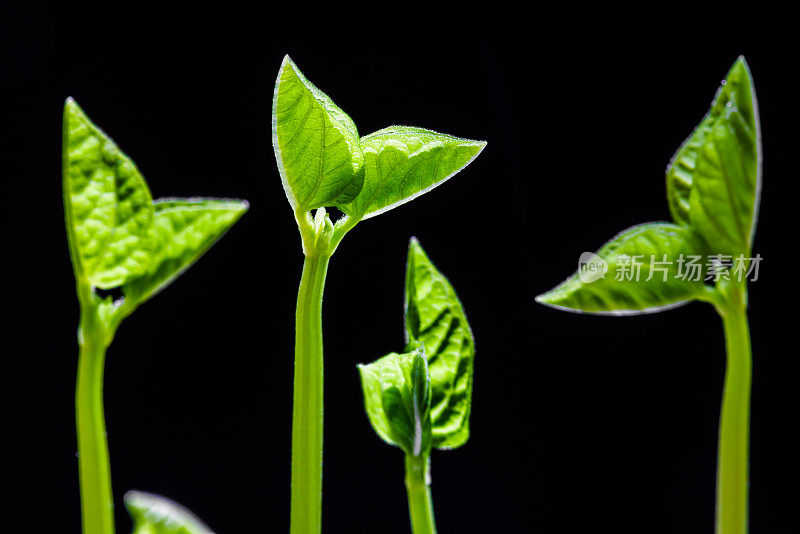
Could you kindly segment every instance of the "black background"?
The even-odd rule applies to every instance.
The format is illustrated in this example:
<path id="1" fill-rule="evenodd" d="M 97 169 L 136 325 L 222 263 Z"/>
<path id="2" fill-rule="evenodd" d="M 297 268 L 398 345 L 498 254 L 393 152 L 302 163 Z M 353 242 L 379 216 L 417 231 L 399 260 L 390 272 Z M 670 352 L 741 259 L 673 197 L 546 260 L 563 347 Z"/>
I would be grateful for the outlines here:
<path id="1" fill-rule="evenodd" d="M 411 7 L 400 25 L 388 24 L 400 7 L 381 6 L 360 17 L 338 9 L 248 13 L 224 5 L 178 12 L 137 8 L 80 12 L 71 7 L 2 13 L 2 121 L 3 275 L 2 439 L 0 508 L 7 532 L 80 532 L 73 403 L 78 311 L 63 224 L 60 184 L 61 108 L 68 95 L 136 161 L 156 197 L 200 195 L 247 198 L 252 209 L 214 248 L 171 287 L 124 322 L 108 354 L 105 399 L 119 532 L 130 531 L 121 496 L 131 487 L 161 493 L 189 507 L 219 533 L 287 531 L 294 304 L 302 261 L 299 237 L 275 168 L 270 133 L 272 87 L 282 56 L 288 52 L 307 76 L 353 117 L 362 135 L 391 124 L 411 124 L 489 142 L 481 157 L 452 181 L 407 205 L 359 225 L 344 241 L 331 263 L 325 296 L 326 399 L 324 531 L 408 533 L 402 454 L 378 440 L 367 423 L 355 365 L 402 348 L 402 293 L 407 240 L 414 234 L 460 293 L 478 344 L 470 441 L 463 448 L 432 455 L 433 492 L 439 532 L 713 532 L 716 432 L 724 366 L 722 324 L 710 306 L 698 303 L 661 314 L 627 318 L 577 316 L 537 306 L 533 298 L 573 272 L 580 252 L 596 249 L 620 230 L 644 221 L 669 219 L 662 172 L 674 151 L 705 113 L 719 83 L 738 54 L 745 54 L 755 79 L 763 130 L 764 186 L 755 250 L 763 256 L 761 279 L 751 285 L 750 316 L 755 363 L 752 416 L 751 523 L 753 533 L 796 533 L 798 450 L 792 266 L 796 176 L 796 45 L 788 17 L 728 8 L 703 15 L 689 7 L 649 13 L 609 6 L 528 13 L 481 8 L 465 21 L 451 13 L 435 18 L 431 5 Z"/>

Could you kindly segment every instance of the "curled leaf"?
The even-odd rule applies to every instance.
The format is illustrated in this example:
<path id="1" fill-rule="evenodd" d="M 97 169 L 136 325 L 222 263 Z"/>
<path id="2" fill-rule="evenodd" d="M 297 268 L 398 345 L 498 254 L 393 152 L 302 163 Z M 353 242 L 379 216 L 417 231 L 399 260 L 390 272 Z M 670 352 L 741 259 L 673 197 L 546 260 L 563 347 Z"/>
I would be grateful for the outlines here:
<path id="1" fill-rule="evenodd" d="M 732 67 L 714 99 L 710 111 L 676 153 L 667 170 L 667 194 L 672 215 L 676 223 L 695 228 L 719 254 L 749 254 L 754 232 L 760 185 L 760 147 L 757 105 L 753 84 L 746 62 L 740 57 Z"/>
<path id="2" fill-rule="evenodd" d="M 409 455 L 418 456 L 429 453 L 431 446 L 430 396 L 430 379 L 423 346 L 404 354 L 392 353 L 370 364 L 358 366 L 361 378 L 366 410 L 371 424 L 378 435 L 386 442 L 401 448 Z"/>

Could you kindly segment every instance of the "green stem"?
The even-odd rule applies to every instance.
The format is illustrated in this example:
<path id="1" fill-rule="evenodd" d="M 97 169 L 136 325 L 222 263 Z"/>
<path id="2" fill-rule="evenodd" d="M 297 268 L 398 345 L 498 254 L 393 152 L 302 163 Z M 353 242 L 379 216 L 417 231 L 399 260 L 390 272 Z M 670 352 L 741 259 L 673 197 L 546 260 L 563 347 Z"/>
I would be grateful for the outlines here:
<path id="1" fill-rule="evenodd" d="M 83 307 L 79 335 L 80 350 L 76 391 L 76 414 L 78 445 L 78 451 L 83 530 L 83 534 L 114 534 L 113 501 L 103 405 L 103 379 L 105 358 L 107 345 L 96 306 Z"/>
<path id="2" fill-rule="evenodd" d="M 429 480 L 429 459 L 428 455 L 420 456 L 406 455 L 405 461 L 406 475 L 405 482 L 407 491 L 410 517 L 413 534 L 436 534 Z"/>
<path id="3" fill-rule="evenodd" d="M 751 349 L 746 311 L 747 292 L 743 282 L 723 288 L 724 297 L 717 308 L 723 320 L 726 341 L 727 359 L 718 444 L 717 499 L 717 511 L 716 534 L 746 534 L 748 526 L 748 466 L 750 398 L 752 373 Z"/>
<path id="4" fill-rule="evenodd" d="M 324 286 L 330 254 L 306 255 L 297 299 L 292 436 L 291 520 L 290 533 L 295 534 L 318 534 L 321 530 L 323 427 L 323 352 L 321 310 Z"/>

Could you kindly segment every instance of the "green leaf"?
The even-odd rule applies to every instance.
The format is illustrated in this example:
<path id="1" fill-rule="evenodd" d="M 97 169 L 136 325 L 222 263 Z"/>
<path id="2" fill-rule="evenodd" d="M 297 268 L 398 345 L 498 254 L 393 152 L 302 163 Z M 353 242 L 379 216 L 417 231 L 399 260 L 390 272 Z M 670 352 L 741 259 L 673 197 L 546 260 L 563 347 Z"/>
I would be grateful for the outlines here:
<path id="1" fill-rule="evenodd" d="M 306 79 L 290 58 L 286 56 L 281 66 L 274 91 L 272 124 L 273 146 L 286 196 L 295 211 L 306 212 L 319 207 L 328 207 L 351 201 L 360 192 L 363 182 L 363 156 L 356 127 L 352 120 L 327 96 Z"/>
<path id="2" fill-rule="evenodd" d="M 607 269 L 580 270 L 550 292 L 536 297 L 538 302 L 557 308 L 572 311 L 602 314 L 623 315 L 656 312 L 688 302 L 705 292 L 703 280 L 707 273 L 706 267 L 708 250 L 700 237 L 692 229 L 668 223 L 648 223 L 625 230 L 603 246 L 589 262 L 595 265 L 607 265 Z M 692 261 L 699 267 L 689 266 Z"/>
<path id="3" fill-rule="evenodd" d="M 145 273 L 124 285 L 123 290 L 125 297 L 140 303 L 150 298 L 170 283 L 205 253 L 248 209 L 248 204 L 242 201 L 193 198 L 189 199 L 160 199 L 155 202 L 154 233 L 156 246 Z"/>
<path id="4" fill-rule="evenodd" d="M 474 339 L 462 306 L 451 284 L 433 265 L 416 239 L 412 238 L 409 246 L 405 294 L 405 316 L 406 338 L 409 347 L 424 343 L 431 380 L 431 416 L 433 427 L 433 445 L 438 448 L 453 448 L 463 445 L 469 437 L 469 418 L 471 407 L 474 353 Z"/>
<path id="5" fill-rule="evenodd" d="M 126 507 L 134 523 L 133 534 L 213 534 L 211 530 L 189 511 L 168 499 L 157 495 L 135 491 L 129 491 L 124 498 Z"/>
<path id="6" fill-rule="evenodd" d="M 363 187 L 354 201 L 337 206 L 341 211 L 358 220 L 373 217 L 416 198 L 441 184 L 468 165 L 485 148 L 486 142 L 463 139 L 419 128 L 393 126 L 368 135 L 360 140 L 364 152 L 366 172 Z"/>
<path id="7" fill-rule="evenodd" d="M 152 247 L 150 231 L 154 216 L 150 191 L 135 165 L 106 134 L 94 125 L 72 99 L 67 99 L 64 112 L 63 159 L 63 182 L 66 223 L 76 276 L 87 281 L 94 287 L 105 289 L 116 287 L 141 274 L 149 261 Z"/>
<path id="8" fill-rule="evenodd" d="M 380 437 L 388 443 L 399 447 L 409 454 L 415 456 L 429 453 L 431 446 L 430 394 L 430 379 L 423 346 L 404 354 L 392 353 L 370 364 L 359 365 L 366 410 L 371 424 Z"/>
<path id="9" fill-rule="evenodd" d="M 760 163 L 759 130 L 756 99 L 752 81 L 746 62 L 740 57 L 731 69 L 717 94 L 708 114 L 677 152 L 667 170 L 667 187 L 669 204 L 674 221 L 680 224 L 694 227 L 718 253 L 735 254 L 749 254 L 754 231 L 760 184 Z"/>

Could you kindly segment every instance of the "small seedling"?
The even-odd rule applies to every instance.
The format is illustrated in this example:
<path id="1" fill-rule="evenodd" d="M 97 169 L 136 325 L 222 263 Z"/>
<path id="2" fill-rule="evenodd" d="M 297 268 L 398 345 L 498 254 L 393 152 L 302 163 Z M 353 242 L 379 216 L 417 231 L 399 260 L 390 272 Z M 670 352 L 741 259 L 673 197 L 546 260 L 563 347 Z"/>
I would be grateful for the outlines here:
<path id="1" fill-rule="evenodd" d="M 152 200 L 148 186 L 131 159 L 121 152 L 113 141 L 92 123 L 71 98 L 65 104 L 63 130 L 63 189 L 66 225 L 80 308 L 78 376 L 76 390 L 76 409 L 83 534 L 114 534 L 113 503 L 103 407 L 103 376 L 106 352 L 121 322 L 135 310 L 169 284 L 206 252 L 247 210 L 248 204 L 243 201 L 201 198 Z M 123 296 L 115 300 L 102 291 L 119 290 Z M 142 527 L 137 532 L 173 532 L 169 530 Z M 201 530 L 187 529 L 178 532 L 202 534 Z M 156 499 L 144 500 L 155 505 Z"/>
<path id="2" fill-rule="evenodd" d="M 329 261 L 345 234 L 363 220 L 383 213 L 435 188 L 465 167 L 480 153 L 486 143 L 459 138 L 419 128 L 394 125 L 361 138 L 354 122 L 323 93 L 307 80 L 287 55 L 281 65 L 274 91 L 272 124 L 273 146 L 282 183 L 300 232 L 305 260 L 297 299 L 292 443 L 291 530 L 292 534 L 314 534 L 321 532 L 323 405 L 323 362 L 321 308 L 323 290 Z M 330 207 L 338 208 L 344 214 L 334 225 L 326 211 Z"/>
<path id="3" fill-rule="evenodd" d="M 744 534 L 747 530 L 749 422 L 751 375 L 751 353 L 747 316 L 747 280 L 756 276 L 761 256 L 751 257 L 760 191 L 760 142 L 757 103 L 751 77 L 745 59 L 740 57 L 733 66 L 719 90 L 708 114 L 675 154 L 666 172 L 667 195 L 673 222 L 648 223 L 626 230 L 607 243 L 594 255 L 582 256 L 579 272 L 551 291 L 536 298 L 540 302 L 560 309 L 599 314 L 627 315 L 659 311 L 697 300 L 711 303 L 722 318 L 726 338 L 727 360 L 718 445 L 716 530 L 718 534 Z"/>
<path id="4" fill-rule="evenodd" d="M 430 261 L 417 241 L 412 239 L 409 248 L 406 277 L 405 308 L 406 348 L 403 354 L 392 353 L 370 364 L 359 366 L 366 409 L 372 427 L 383 440 L 405 452 L 406 484 L 411 523 L 414 534 L 431 534 L 436 532 L 430 489 L 430 453 L 432 448 L 451 449 L 463 445 L 469 437 L 469 418 L 471 407 L 474 353 L 474 340 L 461 304 L 452 286 Z"/>

